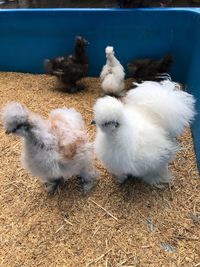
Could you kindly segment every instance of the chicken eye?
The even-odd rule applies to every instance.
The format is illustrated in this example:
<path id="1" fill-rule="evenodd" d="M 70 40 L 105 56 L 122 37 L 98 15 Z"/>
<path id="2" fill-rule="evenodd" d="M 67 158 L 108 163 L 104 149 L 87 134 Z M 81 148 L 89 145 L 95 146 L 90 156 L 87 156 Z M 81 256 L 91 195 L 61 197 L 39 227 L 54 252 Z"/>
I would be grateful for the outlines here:
<path id="1" fill-rule="evenodd" d="M 111 123 L 111 122 L 106 122 L 102 125 L 106 127 L 112 124 Z"/>
<path id="2" fill-rule="evenodd" d="M 120 124 L 117 122 L 115 122 L 115 126 L 116 128 L 119 127 Z"/>
<path id="3" fill-rule="evenodd" d="M 14 130 L 16 131 L 21 128 L 23 124 L 19 124 L 19 126 L 18 124 Z"/>
<path id="4" fill-rule="evenodd" d="M 119 125 L 120 124 L 116 121 L 108 121 L 110 122 L 106 122 L 102 125 L 105 127 L 110 126 L 108 125 L 113 125 L 116 129 Z"/>
<path id="5" fill-rule="evenodd" d="M 29 125 L 24 125 L 24 129 L 27 130 L 29 130 L 30 126 L 29 128 Z"/>
<path id="6" fill-rule="evenodd" d="M 24 124 L 22 123 L 18 125 L 17 126 L 14 130 L 15 133 L 18 129 L 19 129 L 23 127 L 24 129 L 24 130 L 28 131 L 30 129 L 30 125 L 28 124 Z"/>

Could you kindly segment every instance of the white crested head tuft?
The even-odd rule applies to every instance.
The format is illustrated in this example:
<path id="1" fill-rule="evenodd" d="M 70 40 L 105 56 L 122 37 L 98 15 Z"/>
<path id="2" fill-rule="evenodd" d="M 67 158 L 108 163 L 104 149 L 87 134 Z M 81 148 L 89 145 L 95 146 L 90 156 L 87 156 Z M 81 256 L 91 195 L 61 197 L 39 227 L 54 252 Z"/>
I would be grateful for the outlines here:
<path id="1" fill-rule="evenodd" d="M 103 124 L 107 122 L 114 121 L 121 121 L 121 119 L 123 115 L 123 105 L 120 101 L 115 98 L 110 96 L 108 96 L 98 99 L 94 107 L 94 119 L 97 125 L 99 125 Z"/>
<path id="2" fill-rule="evenodd" d="M 114 48 L 111 46 L 107 46 L 105 50 L 106 54 L 113 54 L 114 52 Z"/>
<path id="3" fill-rule="evenodd" d="M 4 108 L 2 112 L 2 117 L 4 126 L 7 130 L 11 130 L 12 128 L 16 127 L 16 125 L 25 123 L 28 120 L 29 112 L 27 108 L 21 104 L 17 102 L 9 102 Z"/>

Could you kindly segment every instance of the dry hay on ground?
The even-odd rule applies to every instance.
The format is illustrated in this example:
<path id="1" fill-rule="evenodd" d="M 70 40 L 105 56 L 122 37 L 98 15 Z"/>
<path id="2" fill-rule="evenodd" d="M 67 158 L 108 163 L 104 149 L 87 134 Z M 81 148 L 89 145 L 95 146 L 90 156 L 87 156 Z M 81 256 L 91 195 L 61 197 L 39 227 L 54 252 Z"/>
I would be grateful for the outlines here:
<path id="1" fill-rule="evenodd" d="M 200 225 L 199 221 L 200 209 L 200 182 L 197 170 L 190 131 L 188 129 L 181 139 L 182 149 L 177 156 L 171 167 L 175 177 L 175 183 L 173 187 L 162 191 L 137 181 L 129 181 L 123 186 L 118 186 L 113 179 L 102 167 L 98 161 L 97 166 L 101 174 L 101 179 L 97 187 L 87 196 L 83 196 L 81 188 L 77 179 L 71 180 L 59 193 L 52 197 L 48 196 L 44 187 L 21 167 L 19 160 L 21 148 L 21 143 L 19 139 L 12 136 L 5 136 L 1 123 L 0 136 L 0 160 L 1 164 L 0 175 L 0 266 L 5 267 L 53 266 L 86 267 L 111 267 L 134 266 L 140 267 L 175 266 L 199 266 L 200 260 Z M 72 95 L 55 90 L 56 83 L 54 78 L 44 75 L 37 75 L 10 73 L 0 73 L 0 107 L 11 100 L 20 101 L 36 112 L 47 115 L 49 111 L 55 108 L 64 106 L 76 108 L 85 118 L 90 136 L 94 140 L 95 132 L 95 127 L 89 125 L 92 118 L 92 107 L 95 101 L 100 94 L 100 84 L 98 78 L 88 78 L 83 80 L 88 90 Z"/>

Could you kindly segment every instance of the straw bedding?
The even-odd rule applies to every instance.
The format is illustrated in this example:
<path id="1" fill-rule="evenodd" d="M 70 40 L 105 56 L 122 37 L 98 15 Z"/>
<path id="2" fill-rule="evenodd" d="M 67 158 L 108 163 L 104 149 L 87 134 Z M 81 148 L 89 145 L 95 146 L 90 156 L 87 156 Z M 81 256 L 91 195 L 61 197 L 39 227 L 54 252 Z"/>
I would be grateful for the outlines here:
<path id="1" fill-rule="evenodd" d="M 182 147 L 171 167 L 175 180 L 174 185 L 163 191 L 149 186 L 139 181 L 130 180 L 123 186 L 117 185 L 112 176 L 108 174 L 97 160 L 96 164 L 100 172 L 100 182 L 90 195 L 83 196 L 81 186 L 76 178 L 70 180 L 54 197 L 49 197 L 46 192 L 44 186 L 22 168 L 19 160 L 21 148 L 21 143 L 19 139 L 12 136 L 5 136 L 1 123 L 0 128 L 0 230 L 0 267 L 54 266 L 85 267 L 110 267 L 171 266 L 200 266 L 200 182 L 197 169 L 190 130 L 188 129 L 180 140 Z M 15 100 L 23 103 L 34 111 L 46 116 L 51 109 L 64 106 L 76 108 L 83 116 L 86 122 L 91 139 L 93 140 L 95 135 L 95 127 L 89 125 L 92 118 L 92 106 L 101 93 L 99 78 L 87 78 L 82 81 L 88 89 L 75 95 L 70 95 L 55 89 L 57 85 L 55 78 L 44 75 L 35 75 L 16 73 L 0 73 L 0 107 L 4 106 L 7 102 Z"/>

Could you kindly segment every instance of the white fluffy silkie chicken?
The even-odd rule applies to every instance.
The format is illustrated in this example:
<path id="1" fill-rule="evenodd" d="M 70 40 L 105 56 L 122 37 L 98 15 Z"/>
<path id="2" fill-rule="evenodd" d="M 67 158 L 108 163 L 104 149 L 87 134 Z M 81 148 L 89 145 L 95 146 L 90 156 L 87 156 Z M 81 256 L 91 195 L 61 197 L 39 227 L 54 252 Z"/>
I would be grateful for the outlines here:
<path id="1" fill-rule="evenodd" d="M 97 133 L 95 143 L 95 148 L 97 156 L 108 170 L 117 177 L 119 183 L 123 183 L 129 175 L 140 178 L 144 181 L 154 186 L 161 187 L 165 184 L 170 182 L 171 176 L 168 170 L 168 164 L 173 158 L 178 149 L 178 145 L 176 139 L 177 136 L 183 133 L 184 128 L 189 126 L 193 119 L 195 114 L 194 107 L 195 101 L 194 97 L 186 92 L 179 90 L 178 85 L 167 80 L 162 82 L 143 82 L 135 89 L 130 90 L 122 102 L 112 97 L 108 96 L 98 99 L 94 107 L 94 122 L 97 126 Z"/>
<path id="2" fill-rule="evenodd" d="M 107 60 L 106 63 L 102 69 L 100 76 L 102 83 L 101 85 L 103 90 L 106 95 L 120 96 L 123 94 L 124 86 L 124 80 L 125 74 L 123 66 L 120 63 L 115 56 L 114 50 L 112 46 L 107 46 L 105 50 Z"/>
<path id="3" fill-rule="evenodd" d="M 25 168 L 32 173 L 32 175 L 37 176 L 42 182 L 46 184 L 48 193 L 53 194 L 59 185 L 60 185 L 73 176 L 80 176 L 82 180 L 85 193 L 89 192 L 96 182 L 97 178 L 97 173 L 93 166 L 93 144 L 88 141 L 87 134 L 82 116 L 75 109 L 71 108 L 70 109 L 64 108 L 56 109 L 51 112 L 48 119 L 44 119 L 39 115 L 30 111 L 22 104 L 15 102 L 11 102 L 4 107 L 3 114 L 3 122 L 7 134 L 11 133 L 23 137 L 24 143 L 22 157 L 22 162 Z"/>

